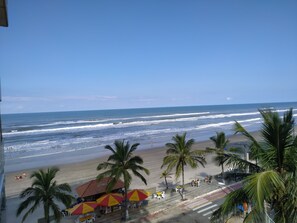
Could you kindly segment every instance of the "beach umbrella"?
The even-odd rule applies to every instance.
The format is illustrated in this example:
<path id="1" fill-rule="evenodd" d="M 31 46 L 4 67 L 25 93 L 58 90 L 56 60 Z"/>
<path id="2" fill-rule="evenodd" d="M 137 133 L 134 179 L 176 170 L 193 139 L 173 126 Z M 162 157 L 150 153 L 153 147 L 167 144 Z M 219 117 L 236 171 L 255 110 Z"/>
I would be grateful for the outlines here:
<path id="1" fill-rule="evenodd" d="M 137 201 L 135 202 L 141 201 L 147 198 L 148 196 L 147 192 L 143 190 L 139 189 L 136 189 L 129 191 L 127 195 L 127 197 L 129 200 L 130 201 Z"/>
<path id="2" fill-rule="evenodd" d="M 100 206 L 108 206 L 108 207 L 120 204 L 123 200 L 124 199 L 123 195 L 122 195 L 118 193 L 111 193 L 104 195 L 96 200 L 97 201 L 97 205 Z"/>
<path id="3" fill-rule="evenodd" d="M 77 204 L 73 207 L 67 210 L 71 215 L 78 215 L 85 214 L 91 212 L 93 212 L 96 207 L 98 206 L 97 202 L 93 201 L 95 202 L 85 202 Z"/>

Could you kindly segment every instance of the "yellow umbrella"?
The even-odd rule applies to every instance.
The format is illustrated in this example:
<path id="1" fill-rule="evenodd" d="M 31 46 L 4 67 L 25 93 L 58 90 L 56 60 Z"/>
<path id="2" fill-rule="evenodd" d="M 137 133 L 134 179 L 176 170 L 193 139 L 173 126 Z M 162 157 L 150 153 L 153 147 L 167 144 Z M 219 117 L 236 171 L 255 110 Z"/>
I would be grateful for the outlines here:
<path id="1" fill-rule="evenodd" d="M 135 202 L 141 201 L 147 198 L 148 196 L 147 192 L 143 190 L 139 189 L 136 189 L 129 191 L 127 195 L 127 196 L 130 202 L 131 201 L 137 201 Z"/>
<path id="2" fill-rule="evenodd" d="M 96 200 L 99 207 L 100 206 L 108 206 L 108 207 L 120 204 L 123 200 L 124 199 L 123 195 L 122 195 L 118 193 L 112 193 L 104 195 Z"/>
<path id="3" fill-rule="evenodd" d="M 85 214 L 91 212 L 95 211 L 93 210 L 99 205 L 95 202 L 82 202 L 84 203 L 80 203 L 69 209 L 68 208 L 68 212 L 72 215 L 78 215 Z"/>

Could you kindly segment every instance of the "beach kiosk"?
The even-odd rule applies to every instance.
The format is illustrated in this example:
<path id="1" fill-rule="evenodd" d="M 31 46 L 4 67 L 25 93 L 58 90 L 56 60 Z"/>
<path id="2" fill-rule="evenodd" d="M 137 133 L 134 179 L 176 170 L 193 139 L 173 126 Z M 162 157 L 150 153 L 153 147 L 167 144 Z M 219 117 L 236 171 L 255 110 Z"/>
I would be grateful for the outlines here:
<path id="1" fill-rule="evenodd" d="M 112 178 L 108 177 L 104 178 L 99 181 L 95 179 L 87 182 L 81 185 L 76 188 L 76 193 L 77 191 L 78 196 L 84 199 L 84 201 L 93 201 L 97 199 L 101 196 L 106 193 L 106 189 L 108 184 Z M 119 180 L 118 180 L 111 192 L 117 192 L 121 189 L 124 188 L 124 184 L 123 181 Z"/>

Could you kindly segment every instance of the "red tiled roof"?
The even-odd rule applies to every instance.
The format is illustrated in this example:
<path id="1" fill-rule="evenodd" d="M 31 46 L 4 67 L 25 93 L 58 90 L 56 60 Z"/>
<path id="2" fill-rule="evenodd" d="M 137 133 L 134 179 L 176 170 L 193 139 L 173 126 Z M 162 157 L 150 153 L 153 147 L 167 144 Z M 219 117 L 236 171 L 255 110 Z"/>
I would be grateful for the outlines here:
<path id="1" fill-rule="evenodd" d="M 101 193 L 105 193 L 106 192 L 106 188 L 108 183 L 111 179 L 110 177 L 107 177 L 100 180 L 101 181 L 96 180 L 92 180 L 77 187 L 76 190 L 76 191 L 80 198 L 81 197 L 86 197 L 99 194 Z M 119 189 L 124 187 L 124 183 L 120 180 L 118 180 L 118 181 L 115 185 L 112 190 Z"/>

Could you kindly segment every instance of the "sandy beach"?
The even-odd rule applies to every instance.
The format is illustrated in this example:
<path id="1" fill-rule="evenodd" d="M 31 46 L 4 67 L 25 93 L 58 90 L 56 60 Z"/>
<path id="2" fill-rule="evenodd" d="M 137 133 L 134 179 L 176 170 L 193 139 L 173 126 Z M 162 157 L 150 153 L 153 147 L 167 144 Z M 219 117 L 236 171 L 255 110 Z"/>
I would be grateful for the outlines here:
<path id="1" fill-rule="evenodd" d="M 147 185 L 135 177 L 133 179 L 130 188 L 153 189 L 157 191 L 164 190 L 165 188 L 164 179 L 159 178 L 163 169 L 160 168 L 167 148 L 163 147 L 136 151 L 135 154 L 140 155 L 144 161 L 144 166 L 150 170 L 150 175 L 146 177 L 147 181 Z M 106 156 L 83 162 L 61 165 L 58 166 L 60 170 L 57 175 L 56 180 L 60 183 L 69 183 L 73 190 L 74 196 L 76 186 L 95 178 L 98 174 L 96 168 L 99 163 L 107 160 L 107 155 Z M 24 172 L 14 172 L 6 174 L 6 187 L 7 207 L 6 212 L 8 222 L 19 222 L 22 217 L 16 217 L 16 210 L 20 202 L 19 198 L 17 197 L 22 190 L 32 185 L 29 177 L 31 173 L 38 169 L 28 169 L 24 171 L 28 176 L 20 180 L 16 180 L 14 177 L 20 175 Z M 201 165 L 196 169 L 185 168 L 185 183 L 189 183 L 193 179 L 199 177 L 203 177 L 207 175 L 214 175 L 221 172 L 221 167 L 216 166 L 212 161 L 212 155 L 208 155 L 206 159 L 207 163 L 204 169 Z M 201 149 L 203 150 L 207 147 L 212 147 L 213 143 L 210 141 L 203 141 L 201 142 L 196 142 L 192 149 Z M 25 223 L 30 223 L 43 216 L 43 212 L 41 208 L 33 215 L 29 216 Z M 245 137 L 238 135 L 228 137 L 231 143 L 242 143 L 246 141 Z M 180 179 L 175 179 L 174 174 L 173 177 L 168 179 L 168 183 L 173 186 L 180 183 Z M 254 133 L 254 136 L 258 136 L 258 133 Z"/>
<path id="2" fill-rule="evenodd" d="M 99 174 L 96 168 L 98 164 L 107 160 L 107 155 L 106 156 L 83 162 L 61 165 L 58 166 L 60 170 L 56 178 L 59 183 L 68 183 L 71 185 L 78 185 L 94 178 Z M 133 179 L 131 186 L 131 188 L 149 188 L 156 187 L 157 189 L 163 187 L 163 179 L 159 179 L 162 171 L 161 167 L 163 158 L 165 156 L 166 146 L 163 147 L 136 151 L 135 153 L 143 158 L 144 162 L 144 166 L 150 170 L 150 175 L 146 177 L 147 181 L 147 185 L 135 177 Z M 21 172 L 14 172 L 6 174 L 6 194 L 7 198 L 15 197 L 25 188 L 29 187 L 31 185 L 30 174 L 37 169 L 28 169 Z M 220 167 L 214 165 L 212 162 L 211 156 L 207 156 L 207 164 L 204 169 L 201 165 L 196 169 L 192 169 L 186 168 L 185 175 L 185 182 L 188 182 L 192 179 L 198 176 L 202 176 L 208 174 L 210 175 L 220 173 L 221 169 Z M 205 141 L 201 142 L 196 142 L 193 149 L 204 149 L 207 147 L 212 147 L 213 143 L 210 141 Z M 246 139 L 240 135 L 237 135 L 229 137 L 230 143 L 235 143 L 242 142 Z M 27 176 L 20 180 L 16 180 L 15 177 L 21 175 L 24 171 Z M 179 183 L 179 179 L 175 179 L 174 176 L 168 181 L 174 184 Z"/>

